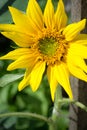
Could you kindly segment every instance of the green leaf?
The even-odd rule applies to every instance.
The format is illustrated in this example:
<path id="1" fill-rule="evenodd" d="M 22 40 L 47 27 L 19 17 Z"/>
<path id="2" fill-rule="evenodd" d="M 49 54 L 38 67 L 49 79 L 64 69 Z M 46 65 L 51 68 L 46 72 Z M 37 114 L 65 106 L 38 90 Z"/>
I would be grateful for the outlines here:
<path id="1" fill-rule="evenodd" d="M 43 12 L 44 12 L 44 9 L 47 1 L 45 0 L 37 0 L 37 1 L 39 4 Z"/>
<path id="2" fill-rule="evenodd" d="M 7 129 L 11 127 L 13 126 L 11 125 L 14 125 L 16 123 L 17 119 L 16 117 L 11 117 L 7 119 L 4 123 L 4 127 Z"/>
<path id="3" fill-rule="evenodd" d="M 20 0 L 22 1 L 18 0 L 15 0 L 13 4 L 11 5 L 23 11 L 25 11 L 27 7 L 28 1 L 29 0 Z M 19 5 L 20 5 L 20 6 L 19 7 Z"/>
<path id="4" fill-rule="evenodd" d="M 4 75 L 4 76 L 0 78 L 0 87 L 3 87 L 10 83 L 19 79 L 23 77 L 23 74 L 8 74 Z"/>

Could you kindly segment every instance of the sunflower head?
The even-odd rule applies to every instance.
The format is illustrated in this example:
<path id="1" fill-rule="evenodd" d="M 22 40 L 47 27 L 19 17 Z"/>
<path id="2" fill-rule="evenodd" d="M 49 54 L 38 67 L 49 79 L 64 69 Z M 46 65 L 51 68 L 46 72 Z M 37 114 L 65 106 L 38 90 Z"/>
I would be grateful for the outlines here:
<path id="1" fill-rule="evenodd" d="M 66 26 L 67 24 L 67 16 L 64 7 L 63 1 L 59 0 L 56 11 L 54 13 L 54 8 L 51 0 L 47 0 L 47 1 L 43 14 L 40 7 L 36 0 L 29 0 L 28 5 L 26 10 L 26 14 L 12 7 L 9 7 L 13 20 L 14 24 L 0 24 L 0 29 L 2 34 L 8 38 L 12 40 L 17 44 L 19 48 L 10 52 L 6 55 L 0 58 L 3 59 L 11 59 L 15 61 L 8 66 L 8 70 L 11 70 L 19 68 L 25 68 L 26 70 L 23 80 L 20 82 L 19 87 L 18 87 L 20 91 L 28 85 L 30 85 L 33 91 L 37 90 L 41 82 L 44 72 L 47 72 L 47 76 L 50 86 L 52 98 L 54 101 L 54 96 L 56 89 L 57 85 L 60 84 L 65 90 L 71 99 L 73 98 L 71 89 L 69 81 L 70 74 L 74 75 L 74 76 L 83 80 L 87 81 L 87 77 L 86 75 L 87 71 L 87 67 L 85 63 L 84 59 L 87 59 L 87 47 L 83 44 L 87 44 L 87 36 L 84 34 L 80 34 L 79 32 L 84 29 L 86 21 L 85 19 L 84 19 L 79 22 L 70 24 L 71 25 Z"/>

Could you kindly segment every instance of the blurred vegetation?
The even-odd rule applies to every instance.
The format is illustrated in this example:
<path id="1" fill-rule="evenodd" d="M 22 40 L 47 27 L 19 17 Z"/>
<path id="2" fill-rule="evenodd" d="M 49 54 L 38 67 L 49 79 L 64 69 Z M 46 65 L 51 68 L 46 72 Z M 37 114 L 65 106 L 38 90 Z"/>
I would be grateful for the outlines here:
<path id="1" fill-rule="evenodd" d="M 48 82 L 46 76 L 44 77 L 39 89 L 38 90 L 37 92 L 33 93 L 30 87 L 26 87 L 23 91 L 19 92 L 17 88 L 19 83 L 23 76 L 24 72 L 24 70 L 20 69 L 13 71 L 10 72 L 6 70 L 7 66 L 9 65 L 11 61 L 10 61 L 4 60 L 6 61 L 0 61 L 0 115 L 1 113 L 16 112 L 31 112 L 43 115 L 47 117 L 51 116 L 51 115 L 53 108 L 53 103 L 50 96 L 50 90 Z M 0 118 L 0 130 L 48 130 L 48 126 L 45 122 L 31 118 L 27 119 L 28 118 L 8 117 L 10 118 L 5 117 L 7 118 Z M 23 11 L 25 11 L 27 6 L 28 0 L 19 0 L 0 0 L 0 23 L 11 23 L 13 22 L 10 14 L 8 10 L 8 6 L 13 6 Z M 65 104 L 62 108 L 60 118 L 58 119 L 59 125 L 59 130 L 68 130 L 68 125 L 69 121 L 68 116 L 68 106 L 66 105 Z M 7 53 L 12 50 L 13 50 L 13 47 L 14 43 L 10 40 L 6 38 L 0 34 L 0 55 L 3 55 Z M 38 0 L 39 3 L 42 9 L 43 11 L 46 3 L 46 0 Z M 53 0 L 53 2 L 56 8 L 58 0 Z M 67 2 L 65 1 L 64 1 L 65 3 Z M 65 91 L 64 94 L 65 96 Z"/>

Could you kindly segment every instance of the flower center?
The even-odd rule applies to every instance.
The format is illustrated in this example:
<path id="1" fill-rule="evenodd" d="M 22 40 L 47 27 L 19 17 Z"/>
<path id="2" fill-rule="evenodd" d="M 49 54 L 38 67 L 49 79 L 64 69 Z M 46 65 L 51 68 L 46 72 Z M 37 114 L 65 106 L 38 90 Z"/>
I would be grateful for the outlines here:
<path id="1" fill-rule="evenodd" d="M 46 37 L 44 38 L 39 40 L 39 49 L 42 54 L 49 56 L 54 56 L 54 53 L 55 55 L 57 48 L 58 50 L 58 43 L 55 38 L 51 37 L 50 38 Z"/>
<path id="2" fill-rule="evenodd" d="M 37 56 L 38 55 L 39 60 L 46 61 L 47 65 L 54 65 L 55 63 L 60 64 L 62 62 L 66 62 L 66 58 L 68 47 L 69 49 L 69 43 L 65 40 L 65 36 L 61 33 L 63 32 L 57 32 L 55 29 L 53 30 L 44 29 L 41 33 L 38 34 L 35 40 L 35 44 L 33 46 L 33 51 L 37 50 L 36 51 Z"/>

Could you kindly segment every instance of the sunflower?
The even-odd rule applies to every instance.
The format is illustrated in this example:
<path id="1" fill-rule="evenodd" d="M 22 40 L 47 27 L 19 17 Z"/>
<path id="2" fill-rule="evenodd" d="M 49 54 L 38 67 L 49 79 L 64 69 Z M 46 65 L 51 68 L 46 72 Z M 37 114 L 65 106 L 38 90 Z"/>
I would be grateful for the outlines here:
<path id="1" fill-rule="evenodd" d="M 71 100 L 73 97 L 72 92 L 69 80 L 70 75 L 72 75 L 82 80 L 87 81 L 87 67 L 85 63 L 85 59 L 87 59 L 87 35 L 85 34 L 80 34 L 80 31 L 84 29 L 86 21 L 86 19 L 84 19 L 78 22 L 67 25 L 67 16 L 65 12 L 64 5 L 62 0 L 59 0 L 58 5 L 56 11 L 54 11 L 54 8 L 51 0 L 47 0 L 46 6 L 44 10 L 44 13 L 42 13 L 41 9 L 36 0 L 29 0 L 27 8 L 25 13 L 13 7 L 9 7 L 10 12 L 12 16 L 14 24 L 0 24 L 0 26 L 1 34 L 5 36 L 15 42 L 18 47 L 18 48 L 1 57 L 0 59 L 8 59 L 15 60 L 8 66 L 7 70 L 12 70 L 20 68 L 25 68 L 25 73 L 22 81 L 20 82 L 18 87 L 19 91 L 20 91 L 26 87 L 26 86 L 30 85 L 33 91 L 36 91 L 40 85 L 42 79 L 45 72 L 47 75 L 48 81 L 50 85 L 52 100 L 54 100 L 54 96 L 56 89 L 59 83 L 64 89 L 70 98 Z"/>

